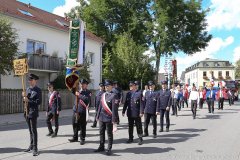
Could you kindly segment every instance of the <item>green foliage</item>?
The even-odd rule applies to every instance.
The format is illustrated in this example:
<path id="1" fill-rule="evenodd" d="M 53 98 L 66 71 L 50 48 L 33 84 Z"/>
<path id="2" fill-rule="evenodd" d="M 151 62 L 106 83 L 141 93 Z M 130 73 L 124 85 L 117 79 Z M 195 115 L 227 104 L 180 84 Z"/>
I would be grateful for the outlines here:
<path id="1" fill-rule="evenodd" d="M 17 38 L 18 38 L 16 31 L 12 28 L 11 23 L 2 17 L 0 15 L 0 74 L 4 74 L 3 75 L 7 74 L 11 72 L 13 68 L 13 61 L 16 54 L 18 50 L 18 46 L 19 42 L 17 42 Z"/>
<path id="2" fill-rule="evenodd" d="M 235 69 L 235 77 L 236 79 L 240 79 L 240 58 L 237 62 L 236 60 Z"/>
<path id="3" fill-rule="evenodd" d="M 143 55 L 144 50 L 145 52 L 145 47 L 142 46 L 137 44 L 132 38 L 129 33 L 123 33 L 122 35 L 118 36 L 117 37 L 117 41 L 113 48 L 113 52 L 112 56 L 109 56 L 109 52 L 107 52 L 103 62 L 104 66 L 104 75 L 103 73 L 104 78 L 109 79 L 117 80 L 125 90 L 126 89 L 128 88 L 128 82 L 131 80 L 142 80 L 143 84 L 146 84 L 149 79 L 153 79 L 154 75 L 153 67 L 149 64 L 148 57 Z"/>
<path id="4" fill-rule="evenodd" d="M 172 55 L 173 53 L 177 53 L 181 51 L 189 55 L 193 54 L 205 48 L 212 37 L 212 36 L 207 33 L 206 29 L 207 25 L 205 17 L 208 11 L 201 8 L 201 0 L 156 0 L 110 0 L 89 0 L 89 3 L 84 3 L 84 0 L 79 0 L 80 5 L 74 9 L 67 15 L 72 18 L 78 16 L 84 20 L 87 24 L 87 29 L 97 35 L 103 38 L 107 43 L 105 46 L 103 53 L 108 53 L 109 55 L 114 54 L 113 49 L 116 45 L 118 38 L 118 36 L 125 32 L 129 34 L 135 43 L 144 47 L 153 47 L 154 49 L 156 64 L 155 74 L 157 75 L 159 69 L 161 56 L 166 55 Z M 118 72 L 118 69 L 113 68 L 114 72 Z M 107 65 L 109 71 L 109 64 L 108 66 Z M 104 51 L 108 50 L 108 52 Z"/>

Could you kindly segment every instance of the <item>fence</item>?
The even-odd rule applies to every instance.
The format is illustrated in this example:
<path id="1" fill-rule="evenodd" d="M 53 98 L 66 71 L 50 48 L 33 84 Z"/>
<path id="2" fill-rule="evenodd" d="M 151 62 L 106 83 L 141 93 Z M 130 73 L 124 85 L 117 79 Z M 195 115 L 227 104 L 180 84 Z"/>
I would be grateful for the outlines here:
<path id="1" fill-rule="evenodd" d="M 20 113 L 24 111 L 24 109 L 22 99 L 22 90 L 0 90 L 0 114 L 7 114 Z M 70 91 L 66 90 L 61 90 L 60 93 L 61 98 L 62 102 L 62 109 L 70 109 L 73 107 L 74 103 L 74 96 Z M 44 111 L 46 109 L 47 105 L 48 97 L 47 98 L 48 92 L 49 91 L 43 90 L 42 93 L 42 103 L 39 108 L 40 111 Z M 94 103 L 95 91 L 92 91 L 91 107 L 92 106 L 94 106 Z"/>

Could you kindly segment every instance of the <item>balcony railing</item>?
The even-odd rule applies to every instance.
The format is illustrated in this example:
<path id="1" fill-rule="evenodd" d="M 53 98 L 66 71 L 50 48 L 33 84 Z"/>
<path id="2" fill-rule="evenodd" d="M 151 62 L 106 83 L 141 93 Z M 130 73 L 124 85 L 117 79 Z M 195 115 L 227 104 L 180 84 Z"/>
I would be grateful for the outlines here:
<path id="1" fill-rule="evenodd" d="M 52 57 L 48 55 L 31 54 L 30 55 L 29 53 L 28 58 L 29 69 L 47 70 L 54 71 L 61 71 L 63 68 L 63 62 L 62 58 L 54 57 Z"/>

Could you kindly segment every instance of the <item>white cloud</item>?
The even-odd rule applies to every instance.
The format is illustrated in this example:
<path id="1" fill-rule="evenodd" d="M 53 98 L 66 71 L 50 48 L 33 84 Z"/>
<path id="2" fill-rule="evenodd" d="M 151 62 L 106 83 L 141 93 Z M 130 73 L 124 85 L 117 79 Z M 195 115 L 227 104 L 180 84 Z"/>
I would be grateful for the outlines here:
<path id="1" fill-rule="evenodd" d="M 240 59 L 240 46 L 236 47 L 234 50 L 233 57 L 233 61 L 234 63 L 238 60 Z"/>
<path id="2" fill-rule="evenodd" d="M 69 12 L 72 8 L 79 5 L 79 4 L 80 3 L 75 0 L 65 0 L 65 4 L 61 6 L 56 6 L 58 7 L 54 8 L 53 13 L 58 15 L 64 17 L 64 13 L 65 13 Z"/>
<path id="3" fill-rule="evenodd" d="M 240 28 L 240 17 L 239 19 L 240 11 L 239 7 L 240 5 L 240 0 L 229 0 L 231 1 L 225 0 L 211 0 L 210 10 L 211 8 L 211 10 L 208 16 L 207 17 L 208 26 L 208 30 L 211 30 L 215 28 L 220 29 L 225 29 L 229 30 L 235 28 Z"/>
<path id="4" fill-rule="evenodd" d="M 207 48 L 206 46 L 206 49 L 200 52 L 198 52 L 192 55 L 188 56 L 185 55 L 181 56 L 176 55 L 177 62 L 178 66 L 178 75 L 180 76 L 181 73 L 188 67 L 189 67 L 199 61 L 203 60 L 207 58 L 214 58 L 215 54 L 216 54 L 222 49 L 228 46 L 234 42 L 234 39 L 231 35 L 224 40 L 223 39 L 218 37 L 217 38 L 213 38 L 209 43 Z M 240 50 L 240 47 L 239 48 Z"/>

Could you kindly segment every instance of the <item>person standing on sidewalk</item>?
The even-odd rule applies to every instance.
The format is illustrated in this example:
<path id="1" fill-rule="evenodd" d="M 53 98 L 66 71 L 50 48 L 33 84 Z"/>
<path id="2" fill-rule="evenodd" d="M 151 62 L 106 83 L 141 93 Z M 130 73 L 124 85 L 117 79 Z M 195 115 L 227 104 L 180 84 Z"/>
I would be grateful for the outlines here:
<path id="1" fill-rule="evenodd" d="M 199 94 L 197 90 L 196 91 L 196 86 L 194 86 L 193 85 L 192 90 L 189 97 L 189 101 L 191 104 L 191 108 L 193 115 L 193 119 L 196 119 L 197 105 L 199 102 Z"/>
<path id="2" fill-rule="evenodd" d="M 156 114 L 159 115 L 160 113 L 160 128 L 159 132 L 163 132 L 163 129 L 164 115 L 166 119 L 166 132 L 169 132 L 170 122 L 169 114 L 170 110 L 170 105 L 171 107 L 172 103 L 171 91 L 167 89 L 167 81 L 162 81 L 162 88 L 159 92 L 159 97 L 158 95 L 157 103 Z"/>
<path id="3" fill-rule="evenodd" d="M 39 78 L 38 76 L 34 74 L 30 74 L 28 78 L 29 86 L 26 91 L 26 96 L 23 92 L 23 100 L 25 104 L 26 102 L 27 107 L 27 111 L 25 111 L 24 115 L 29 129 L 30 137 L 30 146 L 23 152 L 30 152 L 32 149 L 33 151 L 33 156 L 38 156 L 38 142 L 37 123 L 37 119 L 39 115 L 39 110 L 38 108 L 41 103 L 42 99 L 41 94 L 41 90 L 38 86 L 37 88 L 37 81 Z"/>
<path id="4" fill-rule="evenodd" d="M 73 130 L 74 134 L 72 139 L 69 139 L 69 142 L 77 142 L 78 140 L 78 132 L 80 129 L 80 145 L 84 145 L 85 144 L 86 130 L 87 120 L 86 122 L 87 113 L 88 115 L 87 110 L 90 104 L 91 100 L 91 92 L 87 89 L 88 85 L 88 81 L 84 79 L 81 79 L 80 82 L 80 90 L 73 91 L 74 94 L 75 92 L 76 99 L 76 103 L 73 108 L 73 113 L 72 120 Z"/>
<path id="5" fill-rule="evenodd" d="M 102 152 L 106 149 L 104 148 L 105 142 L 105 132 L 107 129 L 108 141 L 108 147 L 106 151 L 106 155 L 110 155 L 112 154 L 111 149 L 112 151 L 113 137 L 113 132 L 117 131 L 118 112 L 119 98 L 112 90 L 112 81 L 108 80 L 106 80 L 105 83 L 106 92 L 102 94 L 101 99 L 98 110 L 96 119 L 99 120 L 99 126 L 100 140 L 100 144 L 97 150 L 93 151 L 96 152 Z"/>
<path id="6" fill-rule="evenodd" d="M 51 136 L 52 138 L 57 136 L 58 131 L 59 127 L 59 114 L 61 110 L 61 99 L 59 93 L 60 92 L 55 91 L 53 82 L 49 82 L 47 85 L 49 93 L 48 94 L 48 103 L 46 113 L 47 118 L 46 121 L 48 128 L 49 134 L 48 132 L 47 136 Z M 53 132 L 51 121 L 55 121 L 55 131 Z"/>
<path id="7" fill-rule="evenodd" d="M 142 145 L 143 141 L 142 135 L 143 137 L 142 123 L 141 119 L 142 115 L 140 112 L 141 108 L 142 108 L 143 102 L 142 92 L 139 90 L 138 89 L 138 85 L 139 85 L 137 81 L 133 82 L 135 83 L 130 82 L 129 86 L 132 87 L 131 93 L 129 94 L 125 101 L 122 113 L 122 116 L 125 116 L 126 109 L 127 111 L 128 122 L 129 128 L 128 127 L 129 138 L 127 141 L 127 143 L 132 143 L 133 141 L 134 136 L 133 135 L 134 124 L 136 125 L 138 137 L 139 137 L 138 145 Z"/>
<path id="8" fill-rule="evenodd" d="M 99 90 L 96 94 L 95 99 L 95 115 L 93 125 L 90 127 L 95 128 L 97 125 L 97 121 L 96 116 L 97 118 L 97 112 L 101 101 L 101 97 L 104 92 L 105 92 L 104 85 L 103 83 L 99 83 Z"/>

